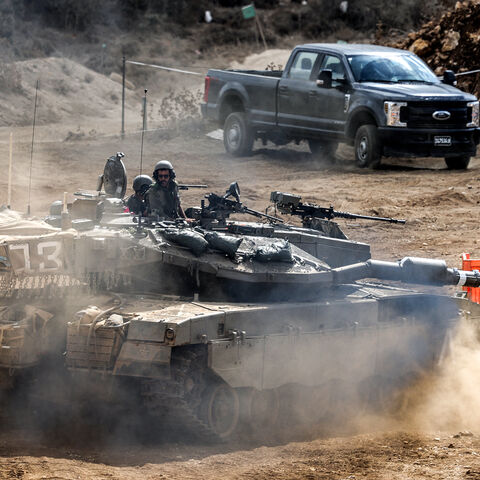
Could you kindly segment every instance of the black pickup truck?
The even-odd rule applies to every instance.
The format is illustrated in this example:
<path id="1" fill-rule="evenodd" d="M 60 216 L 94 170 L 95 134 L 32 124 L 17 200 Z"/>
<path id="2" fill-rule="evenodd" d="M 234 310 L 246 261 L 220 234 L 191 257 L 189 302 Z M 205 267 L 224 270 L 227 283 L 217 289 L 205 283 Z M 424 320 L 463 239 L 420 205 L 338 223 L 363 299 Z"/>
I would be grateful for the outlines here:
<path id="1" fill-rule="evenodd" d="M 224 129 L 224 144 L 227 152 L 235 156 L 245 156 L 251 153 L 254 140 L 261 139 L 265 145 L 268 140 L 280 145 L 293 141 L 307 140 L 312 153 L 333 161 L 335 150 L 340 142 L 354 145 L 356 163 L 361 167 L 378 167 L 383 156 L 418 157 L 443 157 L 450 169 L 462 169 L 467 167 L 479 141 L 479 104 L 476 97 L 454 88 L 455 74 L 448 70 L 440 80 L 419 57 L 407 51 L 372 45 L 336 44 L 305 44 L 294 49 L 283 71 L 227 70 L 210 69 L 205 79 L 204 102 L 201 106 L 203 116 L 219 123 Z"/>

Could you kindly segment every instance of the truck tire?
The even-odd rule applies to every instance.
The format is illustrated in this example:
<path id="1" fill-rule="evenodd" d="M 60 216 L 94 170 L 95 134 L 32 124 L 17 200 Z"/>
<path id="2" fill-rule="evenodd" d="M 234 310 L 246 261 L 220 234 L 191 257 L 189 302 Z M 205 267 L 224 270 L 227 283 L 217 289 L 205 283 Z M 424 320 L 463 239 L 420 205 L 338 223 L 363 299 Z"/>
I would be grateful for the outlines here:
<path id="1" fill-rule="evenodd" d="M 457 170 L 461 169 L 465 169 L 468 167 L 470 160 L 471 157 L 468 155 L 459 155 L 461 156 L 450 157 L 446 157 L 445 160 L 448 169 Z"/>
<path id="2" fill-rule="evenodd" d="M 241 112 L 234 112 L 227 116 L 224 124 L 223 137 L 225 149 L 228 153 L 236 157 L 245 156 L 250 156 L 252 153 L 252 149 L 254 141 L 254 135 L 252 130 L 248 124 L 245 113 Z"/>
<path id="3" fill-rule="evenodd" d="M 355 151 L 355 158 L 357 166 L 363 168 L 367 167 L 376 168 L 381 164 L 381 154 L 380 145 L 377 132 L 377 126 L 370 124 L 360 125 L 356 133 L 354 145 Z"/>
<path id="4" fill-rule="evenodd" d="M 308 142 L 311 153 L 316 157 L 323 161 L 330 163 L 335 163 L 335 153 L 339 144 L 335 142 L 310 139 L 309 138 Z"/>

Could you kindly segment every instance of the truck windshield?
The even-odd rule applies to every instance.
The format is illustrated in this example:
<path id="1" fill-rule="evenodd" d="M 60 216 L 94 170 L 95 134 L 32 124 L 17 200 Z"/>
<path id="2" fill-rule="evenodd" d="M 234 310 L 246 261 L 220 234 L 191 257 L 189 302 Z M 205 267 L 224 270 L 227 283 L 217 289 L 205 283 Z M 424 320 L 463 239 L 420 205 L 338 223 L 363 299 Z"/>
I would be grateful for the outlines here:
<path id="1" fill-rule="evenodd" d="M 439 80 L 423 61 L 415 55 L 398 53 L 400 54 L 365 54 L 348 56 L 348 61 L 351 67 L 354 77 L 357 82 L 370 82 L 413 83 L 439 83 Z"/>

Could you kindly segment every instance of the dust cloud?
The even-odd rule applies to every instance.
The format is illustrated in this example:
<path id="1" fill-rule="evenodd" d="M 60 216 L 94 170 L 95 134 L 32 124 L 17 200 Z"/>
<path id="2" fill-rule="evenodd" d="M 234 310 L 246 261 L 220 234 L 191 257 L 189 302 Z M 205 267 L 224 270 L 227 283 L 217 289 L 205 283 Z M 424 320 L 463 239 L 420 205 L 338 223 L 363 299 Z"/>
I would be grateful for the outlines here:
<path id="1" fill-rule="evenodd" d="M 458 430 L 480 431 L 480 411 L 477 407 L 480 403 L 480 343 L 478 327 L 471 320 L 463 320 L 456 334 L 450 344 L 450 352 L 443 362 L 437 375 L 422 382 L 414 389 L 407 394 L 411 397 L 411 409 L 408 418 L 413 426 L 426 430 L 460 431 Z"/>

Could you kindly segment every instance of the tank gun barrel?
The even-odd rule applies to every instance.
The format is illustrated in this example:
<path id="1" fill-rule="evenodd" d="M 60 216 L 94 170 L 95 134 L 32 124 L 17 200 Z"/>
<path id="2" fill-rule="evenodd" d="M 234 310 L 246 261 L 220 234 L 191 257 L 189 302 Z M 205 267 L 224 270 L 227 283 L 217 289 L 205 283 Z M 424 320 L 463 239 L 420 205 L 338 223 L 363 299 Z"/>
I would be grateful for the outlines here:
<path id="1" fill-rule="evenodd" d="M 353 282 L 360 279 L 373 278 L 381 280 L 392 280 L 401 281 L 407 283 L 442 286 L 443 285 L 451 285 L 473 287 L 480 287 L 480 271 L 465 271 L 447 267 L 446 261 L 425 258 L 411 257 L 406 257 L 397 262 L 392 262 L 373 260 L 337 268 L 332 270 L 334 283 L 337 284 Z"/>

